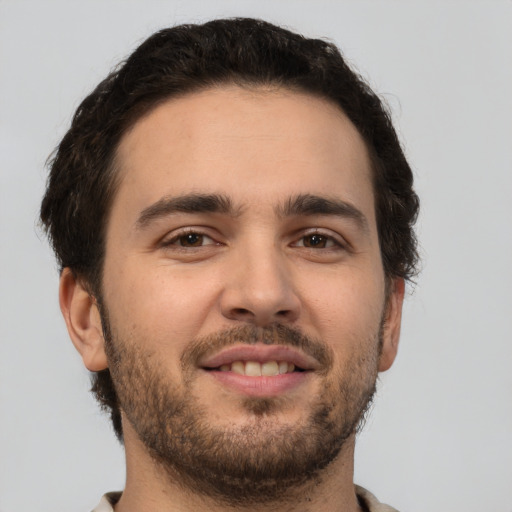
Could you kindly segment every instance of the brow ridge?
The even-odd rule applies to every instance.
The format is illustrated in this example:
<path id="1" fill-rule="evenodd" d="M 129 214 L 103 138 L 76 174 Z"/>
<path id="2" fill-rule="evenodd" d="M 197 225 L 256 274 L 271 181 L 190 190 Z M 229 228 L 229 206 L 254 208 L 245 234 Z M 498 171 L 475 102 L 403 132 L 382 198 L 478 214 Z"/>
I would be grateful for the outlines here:
<path id="1" fill-rule="evenodd" d="M 357 208 L 349 202 L 333 197 L 327 197 L 311 194 L 300 194 L 289 198 L 283 205 L 279 206 L 276 212 L 279 217 L 306 216 L 338 216 L 347 218 L 355 221 L 363 230 L 368 231 L 368 221 L 365 215 Z"/>
<path id="2" fill-rule="evenodd" d="M 136 222 L 136 228 L 142 229 L 148 226 L 151 222 L 170 215 L 178 213 L 220 213 L 235 216 L 239 213 L 234 208 L 231 199 L 227 196 L 220 194 L 210 194 L 190 193 L 185 195 L 175 196 L 166 196 L 144 209 L 140 214 Z"/>
<path id="3" fill-rule="evenodd" d="M 222 194 L 215 194 L 190 193 L 178 196 L 166 196 L 144 209 L 139 216 L 136 222 L 136 229 L 142 229 L 148 226 L 151 222 L 176 213 L 217 213 L 224 214 L 234 217 L 238 216 L 242 210 L 241 207 L 235 208 L 230 197 Z M 337 198 L 321 196 L 312 194 L 300 194 L 289 198 L 275 209 L 276 215 L 281 218 L 304 216 L 339 216 L 354 220 L 363 230 L 368 231 L 368 220 L 362 212 L 349 202 Z"/>

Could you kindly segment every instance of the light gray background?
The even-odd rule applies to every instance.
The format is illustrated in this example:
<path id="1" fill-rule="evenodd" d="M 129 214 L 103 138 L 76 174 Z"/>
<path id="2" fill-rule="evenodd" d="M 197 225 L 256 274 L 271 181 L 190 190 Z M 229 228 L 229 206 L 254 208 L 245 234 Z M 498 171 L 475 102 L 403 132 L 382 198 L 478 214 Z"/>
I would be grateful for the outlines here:
<path id="1" fill-rule="evenodd" d="M 314 36 L 331 38 L 388 101 L 415 172 L 423 209 L 419 224 L 424 269 L 414 293 L 407 300 L 400 353 L 394 367 L 382 377 L 377 404 L 357 447 L 355 480 L 403 512 L 503 512 L 512 511 L 512 326 L 512 221 L 512 1 L 243 1 L 229 0 L 145 1 L 0 1 L 0 219 L 1 223 L 0 414 L 0 512 L 90 510 L 105 491 L 122 488 L 124 479 L 123 452 L 87 390 L 88 377 L 67 336 L 57 303 L 57 270 L 45 240 L 38 236 L 36 219 L 45 179 L 44 161 L 67 128 L 77 104 L 114 65 L 155 29 L 174 24 L 237 15 L 262 17 Z"/>

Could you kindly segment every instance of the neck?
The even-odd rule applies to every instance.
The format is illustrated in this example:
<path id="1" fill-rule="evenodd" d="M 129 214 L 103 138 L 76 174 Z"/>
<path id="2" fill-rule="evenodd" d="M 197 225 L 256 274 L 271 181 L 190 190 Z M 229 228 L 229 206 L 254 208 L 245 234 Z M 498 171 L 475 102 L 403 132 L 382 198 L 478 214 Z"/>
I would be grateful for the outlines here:
<path id="1" fill-rule="evenodd" d="M 250 512 L 360 512 L 353 482 L 353 467 L 355 435 L 346 440 L 337 458 L 324 469 L 318 477 L 292 490 L 275 500 L 252 504 L 243 503 L 239 505 L 228 504 L 221 499 L 197 493 L 194 489 L 184 484 L 179 476 L 153 460 L 134 432 L 128 425 L 124 432 L 125 442 L 127 476 L 125 489 L 119 502 L 115 507 L 115 512 L 141 512 L 147 510 L 154 512 L 191 512 L 199 510 L 207 510 L 211 512 L 236 512 L 240 510 Z"/>

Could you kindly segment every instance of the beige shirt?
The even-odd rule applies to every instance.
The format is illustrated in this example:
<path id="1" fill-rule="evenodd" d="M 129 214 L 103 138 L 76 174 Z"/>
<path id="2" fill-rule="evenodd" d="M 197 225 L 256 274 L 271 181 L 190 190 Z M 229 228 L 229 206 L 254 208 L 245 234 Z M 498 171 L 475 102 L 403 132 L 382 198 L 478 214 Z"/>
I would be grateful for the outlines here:
<path id="1" fill-rule="evenodd" d="M 358 499 L 365 512 L 398 512 L 397 510 L 385 504 L 380 503 L 375 496 L 365 489 L 359 486 L 355 486 Z M 114 506 L 120 498 L 122 492 L 112 492 L 104 495 L 96 508 L 91 512 L 114 512 Z"/>

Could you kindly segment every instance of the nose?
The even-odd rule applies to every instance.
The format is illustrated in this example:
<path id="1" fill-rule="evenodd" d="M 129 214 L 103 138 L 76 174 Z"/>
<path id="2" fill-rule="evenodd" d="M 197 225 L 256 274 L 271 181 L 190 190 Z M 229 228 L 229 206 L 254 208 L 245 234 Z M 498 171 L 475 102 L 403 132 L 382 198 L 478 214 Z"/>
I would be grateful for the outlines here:
<path id="1" fill-rule="evenodd" d="M 261 248 L 257 251 L 246 251 L 236 256 L 230 265 L 228 278 L 220 300 L 222 314 L 226 319 L 249 323 L 259 327 L 263 327 L 276 323 L 284 323 L 289 324 L 295 322 L 299 318 L 301 303 L 295 289 L 293 276 L 285 257 L 275 248 Z"/>

